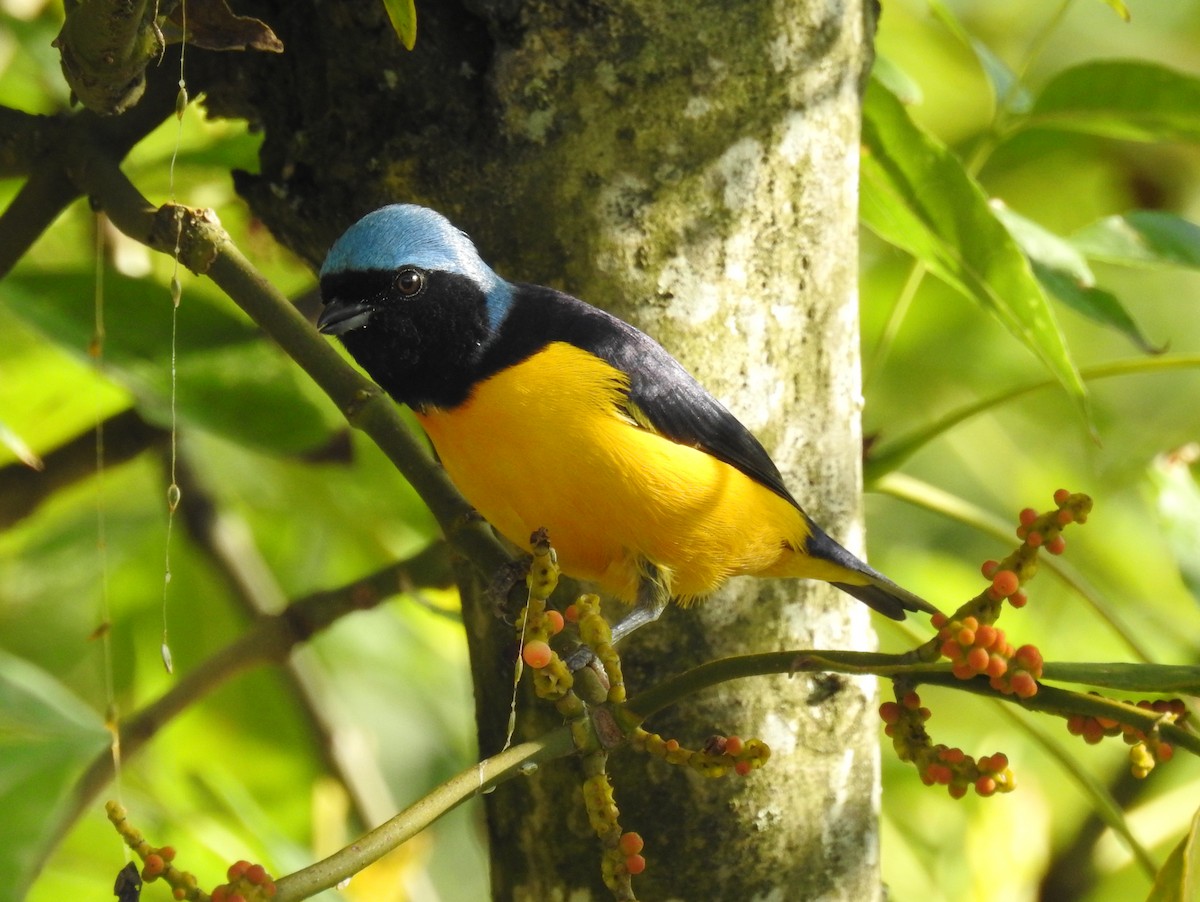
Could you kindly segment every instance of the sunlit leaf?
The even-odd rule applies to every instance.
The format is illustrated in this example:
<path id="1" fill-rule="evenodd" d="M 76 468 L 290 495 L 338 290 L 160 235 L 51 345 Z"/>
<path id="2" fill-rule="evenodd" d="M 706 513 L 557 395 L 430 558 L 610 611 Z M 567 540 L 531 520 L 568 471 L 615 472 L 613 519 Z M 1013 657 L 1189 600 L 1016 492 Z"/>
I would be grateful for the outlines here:
<path id="1" fill-rule="evenodd" d="M 284 453 L 307 451 L 328 441 L 335 429 L 311 397 L 310 389 L 280 352 L 262 339 L 253 325 L 229 312 L 200 291 L 188 291 L 178 314 L 176 404 L 180 419 L 224 435 L 246 445 Z M 109 275 L 106 294 L 105 372 L 140 399 L 143 413 L 163 425 L 170 422 L 171 372 L 171 302 L 164 289 L 151 283 Z M 60 275 L 15 273 L 6 280 L 2 304 L 56 344 L 83 358 L 93 330 L 92 276 L 68 272 Z"/>
<path id="2" fill-rule="evenodd" d="M 1147 62 L 1106 60 L 1082 64 L 1062 71 L 1047 84 L 1035 101 L 1029 116 L 1021 123 L 1021 127 L 1053 128 L 1133 141 L 1200 141 L 1200 78 L 1163 66 Z"/>
<path id="3" fill-rule="evenodd" d="M 930 0 L 930 7 L 937 19 L 959 40 L 973 52 L 992 89 L 996 105 L 1018 112 L 1026 112 L 1031 104 L 1031 97 L 1009 66 L 992 51 L 990 47 L 969 32 L 954 13 L 940 0 Z"/>
<path id="4" fill-rule="evenodd" d="M 1126 265 L 1200 267 L 1200 225 L 1172 214 L 1158 211 L 1136 210 L 1117 216 L 1110 216 L 1089 225 L 1072 236 L 1070 240 L 1083 253 L 1095 259 Z"/>
<path id="5" fill-rule="evenodd" d="M 1190 445 L 1167 454 L 1159 455 L 1148 470 L 1148 477 L 1154 491 L 1160 527 L 1178 562 L 1182 579 L 1196 598 L 1200 601 L 1200 487 L 1191 466 L 1200 456 L 1200 446 Z"/>
<path id="6" fill-rule="evenodd" d="M 885 55 L 880 53 L 875 56 L 871 72 L 872 78 L 879 80 L 902 103 L 906 105 L 914 105 L 919 104 L 924 100 L 924 95 L 920 85 L 910 74 Z"/>
<path id="7" fill-rule="evenodd" d="M 1127 22 L 1131 21 L 1131 15 L 1129 10 L 1123 0 L 1103 0 L 1123 21 Z"/>
<path id="8" fill-rule="evenodd" d="M 95 712 L 48 673 L 25 660 L 0 650 L 0 809 L 5 813 L 0 822 L 27 825 L 19 831 L 0 830 L 0 885 L 20 899 L 32 878 L 39 847 L 53 839 L 48 834 L 55 822 L 53 812 L 62 801 L 66 791 L 84 764 L 106 747 L 112 738 Z"/>
<path id="9" fill-rule="evenodd" d="M 879 236 L 912 254 L 934 274 L 980 304 L 1041 359 L 1068 392 L 1085 418 L 1088 414 L 1085 389 L 1048 302 L 1023 253 L 992 211 L 980 186 L 965 172 L 960 161 L 946 148 L 914 124 L 896 98 L 874 79 L 867 90 L 864 105 L 861 210 L 863 221 Z"/>
<path id="10" fill-rule="evenodd" d="M 415 0 L 382 0 L 394 30 L 405 48 L 411 51 L 415 45 L 417 29 Z"/>
<path id="11" fill-rule="evenodd" d="M 1200 895 L 1200 810 L 1193 817 L 1187 833 L 1174 848 L 1158 874 L 1145 902 L 1194 902 Z"/>
<path id="12" fill-rule="evenodd" d="M 1137 347 L 1147 353 L 1160 353 L 1164 349 L 1151 343 L 1117 297 L 1095 286 L 1095 278 L 1083 254 L 1070 242 L 999 203 L 993 203 L 993 210 L 1031 260 L 1035 276 L 1054 297 L 1086 317 L 1123 335 Z"/>

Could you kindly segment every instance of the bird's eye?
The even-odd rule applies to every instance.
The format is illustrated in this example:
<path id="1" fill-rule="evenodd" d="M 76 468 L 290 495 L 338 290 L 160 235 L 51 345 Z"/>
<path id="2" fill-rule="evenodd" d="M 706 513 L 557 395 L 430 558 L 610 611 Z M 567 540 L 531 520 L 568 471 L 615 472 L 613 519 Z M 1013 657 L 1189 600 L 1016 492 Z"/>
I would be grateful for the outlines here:
<path id="1" fill-rule="evenodd" d="M 410 268 L 399 271 L 395 276 L 394 283 L 397 291 L 403 296 L 410 297 L 421 291 L 425 283 L 424 275 L 420 271 Z"/>

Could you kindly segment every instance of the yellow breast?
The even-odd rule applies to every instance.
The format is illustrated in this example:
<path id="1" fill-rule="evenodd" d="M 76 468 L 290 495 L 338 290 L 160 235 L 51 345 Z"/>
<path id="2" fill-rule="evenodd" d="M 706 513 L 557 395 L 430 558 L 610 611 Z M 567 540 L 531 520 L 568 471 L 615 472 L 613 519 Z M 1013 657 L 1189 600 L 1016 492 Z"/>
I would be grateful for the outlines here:
<path id="1" fill-rule="evenodd" d="M 546 527 L 564 571 L 626 601 L 633 601 L 646 562 L 656 565 L 674 595 L 685 601 L 713 592 L 727 577 L 743 574 L 820 576 L 821 563 L 800 552 L 809 530 L 794 506 L 735 468 L 698 449 L 683 446 L 640 427 L 621 414 L 620 401 L 628 387 L 626 377 L 603 360 L 570 344 L 553 343 L 532 357 L 480 383 L 467 402 L 451 410 L 430 410 L 418 415 L 452 480 L 472 505 L 508 540 L 525 549 L 532 531 Z"/>

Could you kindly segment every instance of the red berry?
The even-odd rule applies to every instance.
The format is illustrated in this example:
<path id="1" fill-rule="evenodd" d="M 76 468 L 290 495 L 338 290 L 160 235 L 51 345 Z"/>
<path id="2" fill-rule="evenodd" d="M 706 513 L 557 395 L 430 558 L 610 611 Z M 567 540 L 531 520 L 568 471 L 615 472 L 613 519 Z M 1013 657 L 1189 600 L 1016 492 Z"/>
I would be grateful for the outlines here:
<path id="1" fill-rule="evenodd" d="M 947 615 L 940 611 L 933 614 L 930 619 L 932 626 L 939 629 L 947 623 L 948 619 Z"/>
<path id="2" fill-rule="evenodd" d="M 232 883 L 241 877 L 250 866 L 250 862 L 243 860 L 240 860 L 228 866 L 227 875 L 228 880 Z"/>
<path id="3" fill-rule="evenodd" d="M 548 643 L 540 640 L 534 640 L 527 643 L 524 647 L 522 655 L 523 659 L 527 665 L 534 669 L 541 669 L 547 666 L 552 658 L 552 652 Z"/>
<path id="4" fill-rule="evenodd" d="M 230 894 L 227 898 L 227 902 L 247 902 L 243 894 L 236 892 Z"/>
<path id="5" fill-rule="evenodd" d="M 148 881 L 153 880 L 162 874 L 165 869 L 165 862 L 161 855 L 157 853 L 150 853 L 144 858 L 142 873 L 143 879 Z"/>
<path id="6" fill-rule="evenodd" d="M 986 649 L 978 647 L 973 647 L 967 656 L 966 663 L 975 673 L 980 673 L 989 668 L 990 657 Z"/>
<path id="7" fill-rule="evenodd" d="M 572 603 L 563 612 L 566 621 L 574 623 L 578 622 L 580 618 L 580 612 L 576 604 Z"/>
<path id="8" fill-rule="evenodd" d="M 1008 667 L 1008 663 L 1004 658 L 999 655 L 993 654 L 989 658 L 986 668 L 987 675 L 991 678 L 998 678 L 1003 676 L 1007 671 Z"/>
<path id="9" fill-rule="evenodd" d="M 992 587 L 996 594 L 1002 597 L 1006 597 L 1010 596 L 1019 589 L 1020 585 L 1019 579 L 1016 573 L 1011 570 L 1006 569 L 997 572 L 993 579 Z"/>
<path id="10" fill-rule="evenodd" d="M 639 854 L 627 856 L 625 863 L 625 868 L 630 875 L 637 875 L 643 873 L 646 867 L 646 860 Z"/>
<path id="11" fill-rule="evenodd" d="M 981 776 L 975 783 L 975 789 L 978 795 L 984 797 L 988 797 L 994 794 L 996 789 L 996 781 L 991 776 Z"/>
<path id="12" fill-rule="evenodd" d="M 1041 546 L 1044 540 L 1042 533 L 1035 531 L 1029 531 L 1025 539 L 1026 543 L 1031 547 L 1035 548 Z"/>
<path id="13" fill-rule="evenodd" d="M 1004 753 L 994 753 L 990 758 L 992 772 L 998 773 L 1006 770 L 1009 766 L 1009 761 L 1007 757 Z"/>
<path id="14" fill-rule="evenodd" d="M 1050 553 L 1056 555 L 1062 554 L 1065 549 L 1066 541 L 1064 537 L 1061 534 L 1054 537 L 1046 546 L 1046 550 Z"/>
<path id="15" fill-rule="evenodd" d="M 736 757 L 741 754 L 745 747 L 742 739 L 736 736 L 732 736 L 727 738 L 725 746 L 725 754 L 732 757 Z"/>
<path id="16" fill-rule="evenodd" d="M 545 613 L 546 624 L 550 635 L 557 635 L 564 627 L 564 617 L 562 613 L 556 610 L 547 610 Z"/>
<path id="17" fill-rule="evenodd" d="M 1000 566 L 998 561 L 989 559 L 984 562 L 981 567 L 981 572 L 983 576 L 989 580 L 993 578 Z"/>
<path id="18" fill-rule="evenodd" d="M 902 710 L 896 702 L 890 701 L 882 704 L 879 709 L 879 714 L 882 720 L 887 724 L 893 724 L 899 721 L 901 716 Z"/>
<path id="19" fill-rule="evenodd" d="M 1043 664 L 1043 658 L 1039 650 L 1033 645 L 1028 644 L 1020 647 L 1016 652 L 1014 656 L 1015 663 L 1034 674 L 1040 674 Z"/>
<path id="20" fill-rule="evenodd" d="M 168 862 L 172 861 L 176 856 L 176 850 L 170 846 L 164 846 L 159 849 L 159 853 L 164 860 Z"/>
<path id="21" fill-rule="evenodd" d="M 734 770 L 736 774 L 743 777 L 748 775 L 753 770 L 751 762 L 744 760 L 739 760 L 734 765 Z"/>
<path id="22" fill-rule="evenodd" d="M 948 786 L 948 791 L 950 796 L 955 799 L 960 799 L 965 796 L 967 789 L 966 785 L 959 783 L 955 783 Z"/>
<path id="23" fill-rule="evenodd" d="M 267 874 L 264 867 L 259 864 L 255 864 L 246 870 L 244 876 L 247 881 L 254 885 L 261 885 L 267 878 Z"/>
<path id="24" fill-rule="evenodd" d="M 618 848 L 622 855 L 627 857 L 641 852 L 644 847 L 644 841 L 640 834 L 634 831 L 630 831 L 622 834 L 618 841 Z"/>
<path id="25" fill-rule="evenodd" d="M 1020 698 L 1027 698 L 1031 697 L 1037 693 L 1037 685 L 1035 679 L 1029 674 L 1025 672 L 1019 672 L 1014 674 L 1011 680 L 1012 691 Z"/>
<path id="26" fill-rule="evenodd" d="M 1056 519 L 1057 523 L 1061 526 L 1067 525 L 1073 522 L 1075 518 L 1074 512 L 1069 509 L 1061 509 L 1057 512 Z"/>
<path id="27" fill-rule="evenodd" d="M 1009 602 L 1013 608 L 1023 608 L 1027 603 L 1028 599 L 1025 593 L 1018 591 L 1009 596 Z"/>
<path id="28" fill-rule="evenodd" d="M 1172 744 L 1164 742 L 1160 742 L 1155 751 L 1155 757 L 1160 763 L 1164 763 L 1172 759 L 1174 753 Z"/>
<path id="29" fill-rule="evenodd" d="M 680 744 L 676 739 L 672 738 L 667 740 L 664 744 L 665 749 L 669 752 L 674 752 L 680 750 Z"/>
<path id="30" fill-rule="evenodd" d="M 1067 502 L 1070 498 L 1070 492 L 1063 488 L 1056 490 L 1053 497 L 1056 504 L 1061 506 Z"/>
<path id="31" fill-rule="evenodd" d="M 953 664 L 952 669 L 952 674 L 957 678 L 961 680 L 967 680 L 972 678 L 978 673 L 969 664 L 964 661 Z"/>
<path id="32" fill-rule="evenodd" d="M 1038 518 L 1038 512 L 1032 508 L 1027 507 L 1021 510 L 1019 514 L 1019 522 L 1025 526 L 1031 526 Z"/>
<path id="33" fill-rule="evenodd" d="M 228 902 L 228 888 L 223 885 L 218 885 L 212 892 L 210 896 L 211 902 Z"/>

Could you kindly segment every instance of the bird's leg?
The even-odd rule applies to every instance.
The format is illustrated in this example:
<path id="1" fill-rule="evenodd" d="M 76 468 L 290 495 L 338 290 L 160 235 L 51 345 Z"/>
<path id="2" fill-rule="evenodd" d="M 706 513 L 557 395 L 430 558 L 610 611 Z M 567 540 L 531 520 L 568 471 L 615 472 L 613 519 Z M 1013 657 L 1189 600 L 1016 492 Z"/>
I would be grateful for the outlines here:
<path id="1" fill-rule="evenodd" d="M 665 609 L 669 600 L 669 593 L 658 570 L 654 565 L 646 563 L 646 571 L 640 583 L 635 601 L 630 610 L 619 620 L 611 626 L 611 641 L 613 645 L 637 629 L 657 620 Z M 565 660 L 569 669 L 574 672 L 586 666 L 594 659 L 594 655 L 590 649 L 581 645 L 566 656 Z"/>
<path id="2" fill-rule="evenodd" d="M 642 626 L 656 621 L 664 611 L 669 600 L 669 594 L 662 581 L 658 568 L 651 564 L 646 564 L 646 571 L 639 585 L 637 596 L 634 604 L 627 614 L 611 627 L 613 644 Z"/>

